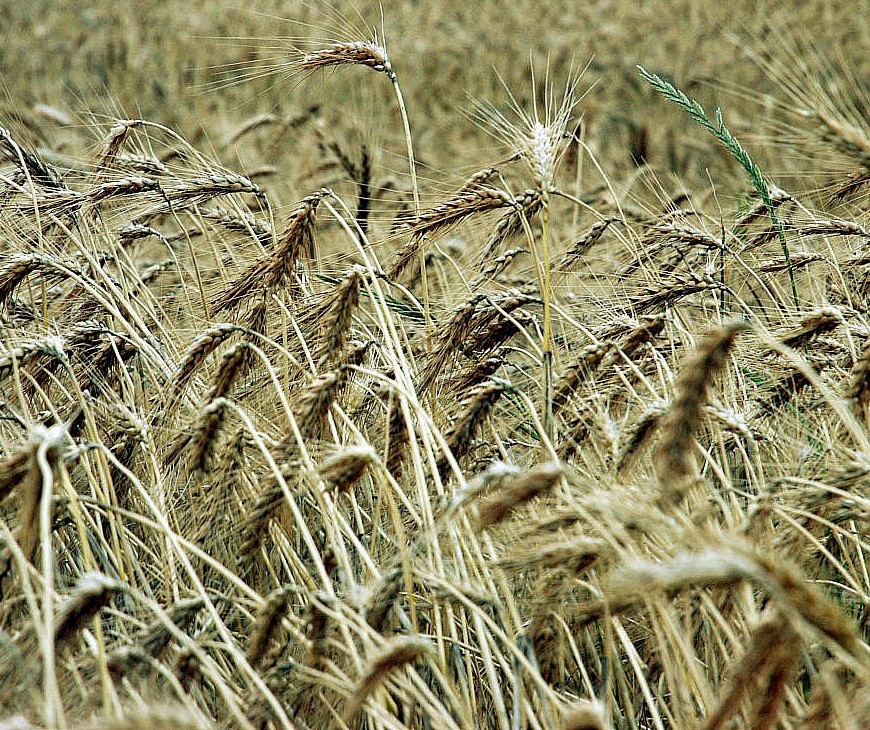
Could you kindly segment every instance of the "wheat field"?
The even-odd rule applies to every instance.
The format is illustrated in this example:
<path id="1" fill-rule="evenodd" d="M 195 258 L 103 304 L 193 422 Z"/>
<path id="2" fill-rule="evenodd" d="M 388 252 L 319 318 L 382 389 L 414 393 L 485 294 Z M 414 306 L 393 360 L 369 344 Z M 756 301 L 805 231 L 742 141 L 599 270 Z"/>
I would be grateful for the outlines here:
<path id="1" fill-rule="evenodd" d="M 597 730 L 870 728 L 870 300 L 870 18 L 851 2 L 495 2 L 200 2 L 33 2 L 0 5 L 0 729 L 461 728 Z"/>

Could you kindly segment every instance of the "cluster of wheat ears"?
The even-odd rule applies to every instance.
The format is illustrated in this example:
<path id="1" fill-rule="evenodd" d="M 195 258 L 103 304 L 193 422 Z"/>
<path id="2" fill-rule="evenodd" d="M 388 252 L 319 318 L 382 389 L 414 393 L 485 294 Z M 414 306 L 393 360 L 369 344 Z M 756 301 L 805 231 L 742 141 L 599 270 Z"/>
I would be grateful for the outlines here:
<path id="1" fill-rule="evenodd" d="M 384 43 L 376 38 L 312 46 L 287 62 L 301 72 L 355 65 L 362 82 L 392 84 L 408 172 L 391 192 L 375 186 L 370 153 L 352 154 L 320 135 L 320 151 L 350 182 L 343 191 L 317 186 L 289 210 L 277 211 L 258 183 L 219 165 L 164 125 L 141 119 L 116 119 L 87 158 L 52 156 L 0 128 L 0 445 L 0 728 L 566 728 L 862 728 L 870 726 L 867 530 L 870 513 L 870 231 L 865 228 L 870 138 L 859 114 L 783 79 L 783 107 L 798 108 L 805 135 L 848 169 L 822 191 L 791 193 L 773 184 L 725 123 L 659 76 L 638 69 L 638 78 L 690 116 L 731 158 L 745 185 L 735 202 L 663 196 L 659 210 L 635 202 L 601 168 L 598 187 L 579 172 L 598 164 L 580 129 L 579 75 L 558 86 L 545 79 L 539 105 L 477 103 L 471 115 L 504 146 L 505 157 L 436 198 L 418 181 L 412 116 Z M 280 120 L 258 116 L 236 132 L 234 139 Z"/>

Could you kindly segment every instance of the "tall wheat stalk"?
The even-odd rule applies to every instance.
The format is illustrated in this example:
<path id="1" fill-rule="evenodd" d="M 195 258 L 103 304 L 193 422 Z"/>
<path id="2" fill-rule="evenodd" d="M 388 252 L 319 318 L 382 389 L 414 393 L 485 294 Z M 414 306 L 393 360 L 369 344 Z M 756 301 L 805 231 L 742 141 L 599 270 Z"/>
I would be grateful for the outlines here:
<path id="1" fill-rule="evenodd" d="M 544 378 L 544 428 L 551 437 L 553 430 L 554 337 L 552 325 L 552 292 L 550 238 L 550 196 L 556 189 L 556 177 L 567 148 L 571 118 L 577 104 L 576 91 L 580 76 L 569 75 L 560 100 L 546 75 L 543 111 L 539 110 L 536 99 L 532 112 L 525 110 L 505 85 L 510 101 L 511 118 L 507 116 L 490 103 L 482 102 L 476 104 L 476 115 L 480 122 L 519 159 L 523 161 L 532 177 L 538 197 L 541 222 L 541 234 L 539 238 L 534 236 L 528 219 L 522 207 L 518 206 L 518 216 L 535 259 L 537 279 L 543 302 L 543 329 L 541 343 Z M 532 68 L 531 88 L 536 89 L 535 74 Z"/>

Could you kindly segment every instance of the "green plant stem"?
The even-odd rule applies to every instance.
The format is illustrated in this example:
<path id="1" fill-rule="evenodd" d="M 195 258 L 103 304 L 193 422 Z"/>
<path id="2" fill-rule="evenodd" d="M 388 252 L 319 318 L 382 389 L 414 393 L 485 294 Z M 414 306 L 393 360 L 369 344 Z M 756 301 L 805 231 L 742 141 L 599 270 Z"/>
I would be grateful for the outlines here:
<path id="1" fill-rule="evenodd" d="M 705 128 L 725 147 L 736 161 L 744 168 L 767 210 L 771 223 L 779 238 L 785 258 L 790 281 L 794 307 L 798 309 L 799 303 L 793 266 L 788 247 L 784 229 L 775 212 L 768 182 L 761 169 L 730 131 L 725 125 L 721 110 L 717 107 L 715 121 L 711 119 L 701 105 L 671 84 L 655 74 L 649 72 L 641 66 L 638 67 L 640 74 L 655 90 L 680 107 Z"/>

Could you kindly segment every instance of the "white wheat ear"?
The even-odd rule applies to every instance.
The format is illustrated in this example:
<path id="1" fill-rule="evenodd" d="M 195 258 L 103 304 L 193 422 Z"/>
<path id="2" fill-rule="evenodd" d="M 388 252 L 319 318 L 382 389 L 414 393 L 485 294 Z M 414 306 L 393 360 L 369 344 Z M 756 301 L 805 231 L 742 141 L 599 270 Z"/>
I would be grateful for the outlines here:
<path id="1" fill-rule="evenodd" d="M 545 74 L 544 97 L 540 106 L 536 98 L 531 112 L 523 108 L 500 76 L 499 79 L 509 98 L 509 113 L 502 112 L 490 102 L 472 99 L 472 118 L 476 123 L 511 150 L 513 158 L 524 160 L 537 186 L 543 193 L 554 190 L 556 174 L 567 149 L 570 138 L 569 126 L 578 103 L 577 87 L 583 74 L 569 73 L 560 99 L 554 85 L 549 82 L 549 68 Z M 534 67 L 531 71 L 532 88 L 536 87 Z"/>

